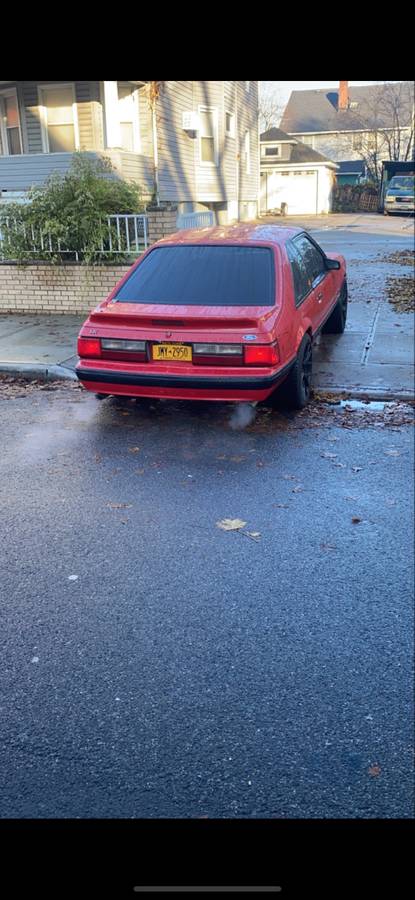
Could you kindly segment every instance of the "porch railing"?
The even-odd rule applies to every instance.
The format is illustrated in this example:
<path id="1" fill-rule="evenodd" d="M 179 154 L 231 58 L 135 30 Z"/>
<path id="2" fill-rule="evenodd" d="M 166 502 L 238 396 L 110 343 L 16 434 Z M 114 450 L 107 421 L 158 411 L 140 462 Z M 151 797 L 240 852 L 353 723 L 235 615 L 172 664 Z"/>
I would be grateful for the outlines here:
<path id="1" fill-rule="evenodd" d="M 187 229 L 213 226 L 215 223 L 214 218 L 214 213 L 210 210 L 205 212 L 197 212 L 178 215 L 176 224 L 178 229 Z"/>
<path id="2" fill-rule="evenodd" d="M 96 249 L 97 255 L 104 258 L 116 254 L 122 256 L 137 256 L 149 247 L 148 234 L 148 216 L 141 214 L 129 214 L 125 215 L 115 214 L 107 217 L 107 233 L 102 236 Z M 72 255 L 78 262 L 82 257 L 82 252 L 69 247 L 54 237 L 47 231 L 6 217 L 0 226 L 0 259 L 5 259 L 4 253 L 7 245 L 16 231 L 23 240 L 29 254 L 38 254 L 40 258 L 47 258 L 52 255 Z"/>

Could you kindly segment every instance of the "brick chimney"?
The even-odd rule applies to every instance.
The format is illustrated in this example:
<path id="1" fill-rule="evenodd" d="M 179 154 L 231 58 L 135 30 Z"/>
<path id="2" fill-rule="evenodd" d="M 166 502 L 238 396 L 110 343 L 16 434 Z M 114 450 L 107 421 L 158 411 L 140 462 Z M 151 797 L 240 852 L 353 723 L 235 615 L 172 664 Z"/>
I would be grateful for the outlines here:
<path id="1" fill-rule="evenodd" d="M 338 110 L 347 110 L 349 106 L 349 96 L 348 81 L 340 81 L 339 84 Z"/>

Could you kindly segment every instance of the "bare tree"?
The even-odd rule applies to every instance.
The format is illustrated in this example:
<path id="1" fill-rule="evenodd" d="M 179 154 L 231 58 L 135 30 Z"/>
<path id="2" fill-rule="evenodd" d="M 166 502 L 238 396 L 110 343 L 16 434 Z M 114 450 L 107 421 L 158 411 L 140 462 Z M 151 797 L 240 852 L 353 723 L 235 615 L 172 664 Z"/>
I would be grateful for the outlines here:
<path id="1" fill-rule="evenodd" d="M 273 127 L 278 127 L 284 110 L 284 104 L 280 99 L 278 92 L 278 82 L 259 82 L 259 110 L 260 132 L 266 131 Z"/>
<path id="2" fill-rule="evenodd" d="M 356 110 L 352 103 L 343 114 L 343 129 L 350 132 L 344 139 L 343 153 L 347 155 L 350 144 L 354 154 L 364 161 L 369 180 L 379 185 L 382 171 L 382 162 L 387 160 L 406 161 L 413 159 L 414 149 L 414 84 L 410 82 L 384 83 L 374 85 Z"/>

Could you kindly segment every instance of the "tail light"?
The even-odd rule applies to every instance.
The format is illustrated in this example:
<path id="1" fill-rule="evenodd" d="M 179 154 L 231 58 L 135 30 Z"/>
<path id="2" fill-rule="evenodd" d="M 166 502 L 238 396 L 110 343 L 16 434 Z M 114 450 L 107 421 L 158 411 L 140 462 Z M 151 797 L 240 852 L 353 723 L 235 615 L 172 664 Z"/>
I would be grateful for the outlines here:
<path id="1" fill-rule="evenodd" d="M 101 357 L 101 344 L 99 339 L 91 338 L 79 337 L 78 339 L 77 348 L 79 357 L 86 358 Z"/>
<path id="2" fill-rule="evenodd" d="M 278 364 L 280 360 L 277 342 L 266 345 L 244 346 L 244 362 L 246 365 L 261 366 L 274 366 Z"/>
<path id="3" fill-rule="evenodd" d="M 198 365 L 216 365 L 220 366 L 227 365 L 239 365 L 243 363 L 243 349 L 241 344 L 209 343 L 194 343 L 193 350 L 194 363 Z"/>

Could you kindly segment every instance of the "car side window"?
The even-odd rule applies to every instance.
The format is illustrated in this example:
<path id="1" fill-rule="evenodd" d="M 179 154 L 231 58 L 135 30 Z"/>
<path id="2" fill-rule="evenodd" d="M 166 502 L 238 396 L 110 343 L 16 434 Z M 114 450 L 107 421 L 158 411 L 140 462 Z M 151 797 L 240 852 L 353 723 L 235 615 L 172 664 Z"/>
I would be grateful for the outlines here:
<path id="1" fill-rule="evenodd" d="M 287 248 L 287 252 L 290 262 L 293 276 L 295 300 L 295 305 L 299 306 L 305 297 L 309 290 L 307 283 L 307 277 L 303 259 L 295 246 L 289 241 L 286 246 Z"/>
<path id="2" fill-rule="evenodd" d="M 293 244 L 300 255 L 302 260 L 309 292 L 318 282 L 325 276 L 327 270 L 325 264 L 323 255 L 306 235 L 301 235 L 293 239 Z"/>

